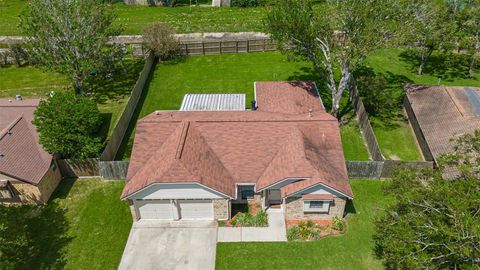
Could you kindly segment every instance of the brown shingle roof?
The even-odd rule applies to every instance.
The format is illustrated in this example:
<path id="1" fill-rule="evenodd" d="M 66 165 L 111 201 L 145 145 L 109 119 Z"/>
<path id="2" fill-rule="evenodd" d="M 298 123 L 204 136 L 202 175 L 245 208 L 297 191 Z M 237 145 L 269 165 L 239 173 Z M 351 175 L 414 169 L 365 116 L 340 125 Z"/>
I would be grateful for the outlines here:
<path id="1" fill-rule="evenodd" d="M 255 97 L 257 102 L 258 110 L 268 112 L 274 112 L 291 114 L 306 113 L 311 109 L 315 112 L 318 111 L 325 111 L 324 107 L 319 95 L 317 88 L 313 82 L 297 81 L 291 81 L 287 82 L 255 82 Z"/>
<path id="2" fill-rule="evenodd" d="M 426 86 L 414 85 L 407 87 L 407 96 L 426 141 L 433 156 L 435 158 L 442 154 L 453 151 L 453 143 L 451 139 L 460 135 L 473 132 L 476 129 L 480 128 L 480 118 L 474 115 L 474 110 L 465 93 L 464 87 Z M 480 94 L 480 88 L 470 88 L 474 91 Z"/>
<path id="3" fill-rule="evenodd" d="M 0 99 L 0 173 L 4 174 L 23 181 L 34 184 L 38 184 L 45 174 L 51 164 L 52 156 L 45 151 L 38 142 L 38 135 L 35 128 L 31 122 L 33 118 L 33 113 L 38 105 L 39 100 L 24 100 L 20 101 L 4 99 Z"/>
<path id="4" fill-rule="evenodd" d="M 138 122 L 136 135 L 125 188 L 122 194 L 124 198 L 153 183 L 160 182 L 197 182 L 223 193 L 231 197 L 235 195 L 235 183 L 257 183 L 257 189 L 273 184 L 285 178 L 310 178 L 302 182 L 323 183 L 352 197 L 345 165 L 337 120 L 323 110 L 311 113 L 295 113 L 287 114 L 275 112 L 253 111 L 219 112 L 158 111 L 149 115 Z M 325 157 L 313 157 L 318 154 Z"/>

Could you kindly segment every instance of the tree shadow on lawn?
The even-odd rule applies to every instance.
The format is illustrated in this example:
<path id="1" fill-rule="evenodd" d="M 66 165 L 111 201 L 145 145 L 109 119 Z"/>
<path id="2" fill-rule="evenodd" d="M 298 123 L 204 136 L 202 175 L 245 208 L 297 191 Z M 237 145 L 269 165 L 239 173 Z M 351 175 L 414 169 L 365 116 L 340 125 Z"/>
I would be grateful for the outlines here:
<path id="1" fill-rule="evenodd" d="M 102 104 L 109 102 L 114 102 L 129 96 L 135 84 L 144 65 L 144 59 L 126 59 L 115 66 L 115 70 L 111 74 L 98 73 L 89 77 L 87 81 L 87 88 L 93 93 L 93 97 L 97 103 Z"/>
<path id="2" fill-rule="evenodd" d="M 380 73 L 376 73 L 371 67 L 362 66 L 354 72 L 357 83 L 358 90 L 368 114 L 378 120 L 373 122 L 371 118 L 372 125 L 379 124 L 385 129 L 394 129 L 399 127 L 399 121 L 405 121 L 405 117 L 403 114 L 403 101 L 405 96 L 404 85 L 408 83 L 412 83 L 414 82 L 405 76 L 391 73 L 393 72 Z"/>
<path id="3" fill-rule="evenodd" d="M 65 255 L 65 247 L 70 243 L 73 238 L 67 235 L 69 224 L 65 215 L 66 210 L 55 201 L 50 201 L 45 205 L 32 205 L 10 206 L 6 207 L 1 215 L 3 219 L 0 223 L 6 224 L 5 230 L 0 231 L 0 238 L 7 239 L 12 241 L 10 245 L 7 240 L 6 245 L 2 245 L 0 255 L 1 260 L 1 253 L 6 251 L 9 252 L 2 255 L 7 256 L 5 261 L 0 262 L 0 269 L 10 269 L 9 264 L 15 269 L 63 269 L 67 262 Z M 11 256 L 7 254 L 12 252 Z"/>
<path id="4" fill-rule="evenodd" d="M 467 55 L 447 52 L 435 52 L 428 58 L 423 70 L 423 74 L 434 76 L 442 80 L 450 82 L 454 81 L 456 79 L 469 79 L 469 65 L 470 61 Z M 417 74 L 420 63 L 420 57 L 418 51 L 412 49 L 408 49 L 399 54 L 400 59 L 410 65 L 410 71 L 415 74 Z"/>

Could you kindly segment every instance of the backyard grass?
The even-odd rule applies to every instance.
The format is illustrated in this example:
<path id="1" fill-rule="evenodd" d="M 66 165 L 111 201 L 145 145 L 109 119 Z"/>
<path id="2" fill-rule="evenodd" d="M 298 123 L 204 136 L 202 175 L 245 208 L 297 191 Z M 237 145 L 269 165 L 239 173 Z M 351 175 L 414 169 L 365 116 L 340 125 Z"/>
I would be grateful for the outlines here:
<path id="1" fill-rule="evenodd" d="M 104 125 L 100 134 L 110 135 L 124 108 L 133 87 L 143 66 L 143 60 L 126 60 L 124 66 L 119 69 L 112 78 L 99 78 L 90 82 L 89 85 L 95 92 L 94 97 L 97 102 L 98 107 L 104 118 Z M 10 67 L 0 67 L 0 98 L 15 98 L 16 93 L 25 98 L 47 98 L 49 91 L 64 91 L 71 86 L 65 76 L 53 72 L 49 72 L 30 66 L 19 67 L 12 65 Z"/>
<path id="2" fill-rule="evenodd" d="M 383 269 L 381 262 L 375 258 L 373 251 L 374 244 L 372 238 L 374 230 L 373 219 L 379 212 L 392 199 L 383 195 L 382 188 L 386 182 L 375 180 L 351 180 L 351 184 L 355 198 L 352 205 L 347 205 L 350 213 L 347 218 L 347 231 L 345 235 L 328 237 L 317 241 L 305 242 L 271 243 L 217 243 L 216 269 L 299 269 L 303 270 L 310 269 Z"/>
<path id="3" fill-rule="evenodd" d="M 369 160 L 370 158 L 369 154 L 362 136 L 360 132 L 356 118 L 351 117 L 348 122 L 341 126 L 341 137 L 344 155 L 346 160 L 354 160 L 358 161 Z"/>
<path id="4" fill-rule="evenodd" d="M 153 21 L 162 21 L 168 23 L 180 33 L 199 32 L 233 32 L 262 31 L 262 20 L 266 10 L 265 8 L 221 8 L 205 6 L 195 6 L 191 7 L 186 6 L 170 7 L 155 7 L 136 5 L 125 5 L 120 1 L 116 1 L 113 5 L 114 10 L 117 15 L 116 24 L 123 26 L 124 30 L 123 34 L 141 34 L 146 26 Z M 0 0 L 0 35 L 22 35 L 18 26 L 20 22 L 18 16 L 26 5 L 27 0 Z"/>
<path id="5" fill-rule="evenodd" d="M 275 52 L 271 53 L 262 53 L 218 55 L 178 58 L 158 64 L 155 69 L 146 90 L 147 94 L 138 116 L 143 117 L 157 110 L 178 110 L 185 93 L 246 93 L 246 104 L 248 108 L 253 97 L 255 81 L 313 80 L 319 82 L 318 77 L 312 75 L 311 63 L 302 61 L 289 61 L 286 55 Z M 358 129 L 348 125 L 344 133 L 342 128 L 342 137 L 345 153 L 349 159 L 362 160 L 368 159 L 368 153 L 363 143 Z M 127 159 L 130 155 L 131 147 L 133 143 L 133 135 L 123 149 L 122 158 Z M 330 102 L 329 94 L 320 89 L 322 98 L 328 109 Z"/>
<path id="6" fill-rule="evenodd" d="M 466 76 L 468 70 L 467 61 L 462 60 L 462 55 L 434 53 L 425 68 L 422 76 L 417 76 L 417 62 L 410 51 L 401 49 L 387 49 L 371 53 L 366 60 L 366 67 L 371 70 L 378 76 L 384 76 L 389 84 L 394 87 L 395 95 L 403 95 L 403 84 L 410 83 L 439 85 L 475 86 L 480 88 L 480 75 L 477 71 L 472 79 Z M 388 159 L 411 160 L 421 160 L 422 156 L 418 148 L 414 134 L 404 117 L 402 109 L 402 104 L 398 104 L 398 117 L 391 119 L 372 116 L 370 118 L 376 136 L 383 155 Z"/>
<path id="7" fill-rule="evenodd" d="M 108 181 L 96 179 L 85 179 L 79 180 L 67 179 L 62 181 L 47 206 L 42 218 L 43 222 L 38 225 L 36 232 L 35 247 L 41 249 L 36 258 L 29 258 L 31 262 L 31 269 L 117 269 L 131 228 L 132 220 L 128 205 L 125 201 L 120 201 L 120 195 L 124 185 L 124 181 Z"/>

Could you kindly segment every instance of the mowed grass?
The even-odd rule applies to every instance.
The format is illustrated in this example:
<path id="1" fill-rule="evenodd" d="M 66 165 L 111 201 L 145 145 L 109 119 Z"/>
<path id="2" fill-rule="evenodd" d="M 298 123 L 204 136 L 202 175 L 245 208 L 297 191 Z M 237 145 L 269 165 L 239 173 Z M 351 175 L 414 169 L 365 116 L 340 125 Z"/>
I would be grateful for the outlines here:
<path id="1" fill-rule="evenodd" d="M 364 269 L 368 270 L 383 269 L 381 262 L 375 258 L 373 251 L 374 244 L 372 238 L 374 231 L 373 219 L 392 199 L 383 195 L 382 188 L 386 182 L 375 180 L 350 180 L 355 198 L 352 205 L 348 206 L 350 213 L 347 218 L 347 230 L 345 235 L 329 237 L 317 241 L 305 242 L 271 243 L 217 243 L 216 269 L 297 269 L 301 270 L 314 269 L 355 269 L 359 270 Z"/>
<path id="2" fill-rule="evenodd" d="M 231 32 L 262 31 L 262 20 L 266 12 L 266 8 L 223 8 L 204 6 L 197 6 L 159 7 L 154 7 L 138 5 L 126 5 L 119 1 L 112 6 L 117 16 L 116 24 L 124 27 L 124 34 L 141 34 L 146 26 L 152 22 L 157 21 L 165 22 L 175 28 L 177 32 L 181 33 L 198 32 Z M 19 28 L 20 20 L 18 17 L 21 12 L 26 6 L 27 0 L 0 0 L 0 35 L 22 35 Z"/>
<path id="3" fill-rule="evenodd" d="M 254 99 L 254 81 L 283 81 L 303 79 L 316 80 L 315 76 L 312 76 L 310 64 L 306 62 L 290 62 L 284 54 L 275 53 L 252 53 L 187 57 L 178 58 L 158 64 L 155 69 L 141 114 L 144 116 L 156 110 L 179 110 L 184 94 L 191 93 L 246 93 L 246 106 L 250 106 L 250 101 Z"/>
<path id="4" fill-rule="evenodd" d="M 344 155 L 346 160 L 353 160 L 360 161 L 369 160 L 370 158 L 369 154 L 364 141 L 363 137 L 360 132 L 356 118 L 350 118 L 350 120 L 345 124 L 341 126 L 341 138 L 343 149 Z"/>
<path id="5" fill-rule="evenodd" d="M 250 107 L 250 101 L 254 99 L 254 81 L 263 81 L 311 80 L 320 82 L 312 72 L 311 63 L 303 61 L 289 61 L 287 57 L 280 53 L 275 52 L 271 53 L 231 54 L 178 58 L 157 64 L 146 90 L 147 93 L 138 117 L 143 117 L 157 110 L 178 110 L 186 93 L 246 93 L 246 106 Z M 348 159 L 359 160 L 368 160 L 368 154 L 358 129 L 348 125 L 344 133 L 342 126 L 342 139 L 345 153 Z M 131 135 L 129 141 L 123 146 L 121 155 L 124 160 L 129 158 L 134 136 Z M 327 108 L 329 107 L 329 94 L 322 91 L 321 96 Z"/>
<path id="6" fill-rule="evenodd" d="M 118 69 L 112 78 L 96 78 L 96 81 L 92 80 L 87 87 L 92 87 L 95 93 L 94 97 L 104 118 L 104 124 L 102 128 L 101 134 L 110 135 L 119 119 L 133 87 L 143 66 L 143 60 L 130 60 L 125 61 L 124 65 Z M 65 76 L 54 72 L 48 72 L 38 68 L 30 66 L 25 66 L 19 67 L 13 65 L 6 67 L 0 67 L 0 98 L 15 98 L 16 93 L 25 98 L 47 98 L 50 91 L 72 91 L 70 82 Z"/>
<path id="7" fill-rule="evenodd" d="M 38 241 L 45 241 L 37 244 L 42 247 L 42 251 L 33 263 L 32 269 L 117 269 L 131 228 L 132 220 L 127 202 L 120 200 L 120 195 L 124 185 L 124 181 L 108 181 L 97 179 L 64 179 L 46 206 L 51 209 L 45 213 L 52 213 L 52 216 L 45 215 L 44 219 L 56 219 L 49 224 L 59 224 L 59 226 L 50 226 L 46 221 L 36 232 L 39 236 Z"/>
<path id="8" fill-rule="evenodd" d="M 467 76 L 468 70 L 467 61 L 463 60 L 461 56 L 453 54 L 448 54 L 434 53 L 424 69 L 424 74 L 420 76 L 417 73 L 418 64 L 412 53 L 403 49 L 388 49 L 371 53 L 366 60 L 366 66 L 372 70 L 377 75 L 386 77 L 389 84 L 394 86 L 397 94 L 404 95 L 402 86 L 408 83 L 439 85 L 474 86 L 480 87 L 480 73 L 476 72 L 472 79 Z M 383 155 L 388 159 L 411 160 L 420 160 L 423 158 L 417 145 L 415 136 L 411 128 L 402 111 L 402 104 L 399 104 L 396 114 L 400 116 L 395 119 L 384 119 L 372 116 L 370 118 L 373 128 Z"/>

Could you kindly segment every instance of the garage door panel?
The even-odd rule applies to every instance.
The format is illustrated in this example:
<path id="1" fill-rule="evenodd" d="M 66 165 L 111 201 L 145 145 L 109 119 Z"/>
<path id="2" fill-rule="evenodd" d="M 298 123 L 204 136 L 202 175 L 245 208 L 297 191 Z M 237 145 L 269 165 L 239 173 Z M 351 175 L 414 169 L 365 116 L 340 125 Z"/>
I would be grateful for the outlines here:
<path id="1" fill-rule="evenodd" d="M 169 200 L 153 200 L 149 201 L 136 201 L 135 203 L 137 207 L 138 211 L 140 215 L 140 219 L 144 219 L 167 220 L 172 220 L 173 218 L 172 208 L 171 204 Z"/>
<path id="2" fill-rule="evenodd" d="M 179 208 L 180 218 L 186 220 L 213 220 L 213 206 L 211 200 L 178 200 Z"/>

